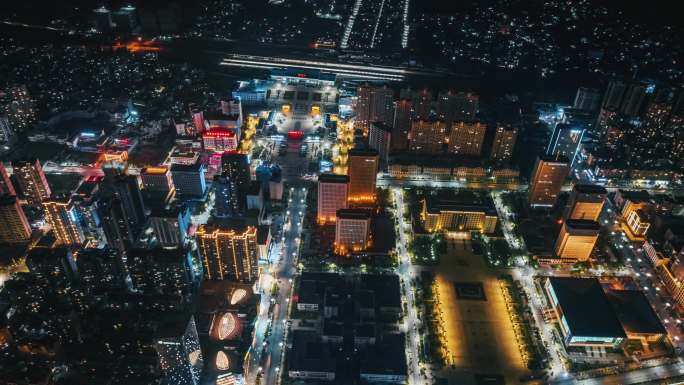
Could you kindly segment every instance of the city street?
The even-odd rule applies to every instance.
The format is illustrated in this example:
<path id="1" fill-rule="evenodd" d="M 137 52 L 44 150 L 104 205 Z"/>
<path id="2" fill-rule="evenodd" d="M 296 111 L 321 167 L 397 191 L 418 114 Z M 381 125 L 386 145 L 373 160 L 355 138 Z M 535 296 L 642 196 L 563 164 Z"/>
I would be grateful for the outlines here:
<path id="1" fill-rule="evenodd" d="M 262 295 L 260 312 L 256 322 L 255 341 L 256 351 L 250 357 L 248 372 L 246 379 L 246 384 L 254 384 L 257 373 L 262 373 L 261 384 L 279 384 L 281 370 L 285 370 L 282 366 L 284 348 L 288 327 L 287 321 L 289 304 L 292 292 L 293 279 L 297 270 L 296 266 L 303 220 L 306 208 L 306 188 L 292 187 L 285 214 L 282 232 L 283 236 L 279 239 L 274 239 L 278 244 L 272 248 L 273 255 L 269 256 L 270 264 L 268 270 L 262 273 L 261 280 Z M 272 297 L 271 290 L 274 283 L 278 286 L 277 294 Z M 269 314 L 268 310 L 271 303 L 275 304 L 273 308 L 273 314 Z M 270 334 L 266 338 L 266 331 L 270 324 Z"/>

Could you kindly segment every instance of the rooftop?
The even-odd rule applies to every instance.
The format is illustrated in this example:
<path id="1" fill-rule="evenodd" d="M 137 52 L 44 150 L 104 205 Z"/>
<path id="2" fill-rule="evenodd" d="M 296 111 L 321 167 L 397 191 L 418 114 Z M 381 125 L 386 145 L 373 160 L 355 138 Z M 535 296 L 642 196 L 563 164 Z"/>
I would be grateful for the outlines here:
<path id="1" fill-rule="evenodd" d="M 318 179 L 319 183 L 348 183 L 350 178 L 346 175 L 333 174 L 329 173 L 325 173 L 320 175 Z"/>
<path id="2" fill-rule="evenodd" d="M 569 219 L 564 223 L 567 227 L 573 230 L 583 230 L 600 231 L 600 224 L 596 221 L 576 219 Z"/>
<path id="3" fill-rule="evenodd" d="M 603 195 L 607 194 L 607 190 L 603 187 L 598 185 L 588 184 L 575 184 L 573 188 L 573 190 L 574 190 L 580 193 L 589 194 L 603 194 Z"/>
<path id="4" fill-rule="evenodd" d="M 591 337 L 625 337 L 625 333 L 606 296 L 597 278 L 548 277 L 550 284 L 570 330 L 574 336 Z"/>
<path id="5" fill-rule="evenodd" d="M 438 194 L 427 194 L 425 198 L 428 213 L 437 214 L 443 211 L 483 212 L 488 215 L 493 216 L 497 215 L 495 207 L 491 198 L 473 193 L 468 191 L 463 191 L 456 193 L 450 191 L 448 192 L 442 192 Z"/>
<path id="6" fill-rule="evenodd" d="M 642 334 L 663 334 L 667 333 L 643 292 L 638 290 L 609 290 L 606 294 L 616 314 L 624 329 L 627 333 Z"/>
<path id="7" fill-rule="evenodd" d="M 336 215 L 338 218 L 349 219 L 356 219 L 361 220 L 370 219 L 371 215 L 370 211 L 363 209 L 338 209 Z"/>

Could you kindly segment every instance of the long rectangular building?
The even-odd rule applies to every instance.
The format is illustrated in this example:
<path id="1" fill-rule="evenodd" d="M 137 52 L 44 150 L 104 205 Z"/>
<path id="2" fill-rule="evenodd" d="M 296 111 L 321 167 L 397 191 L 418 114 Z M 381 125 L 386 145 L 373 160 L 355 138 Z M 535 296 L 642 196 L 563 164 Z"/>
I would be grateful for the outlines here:
<path id="1" fill-rule="evenodd" d="M 444 230 L 449 231 L 478 231 L 489 234 L 494 233 L 496 229 L 497 219 L 497 214 L 495 208 L 490 200 L 473 197 L 475 199 L 460 199 L 460 197 L 451 198 L 428 195 L 423 201 L 423 207 L 421 216 L 425 230 L 431 232 Z"/>

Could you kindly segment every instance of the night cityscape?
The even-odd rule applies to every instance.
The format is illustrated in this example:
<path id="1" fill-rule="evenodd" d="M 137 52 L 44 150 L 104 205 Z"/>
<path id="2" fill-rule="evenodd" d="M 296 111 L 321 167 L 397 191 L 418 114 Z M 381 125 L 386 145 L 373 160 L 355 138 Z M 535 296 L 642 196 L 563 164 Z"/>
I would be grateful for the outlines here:
<path id="1" fill-rule="evenodd" d="M 101 0 L 0 1 L 0 385 L 335 385 L 684 384 L 684 21 L 675 1 L 629 2 L 614 0 Z"/>

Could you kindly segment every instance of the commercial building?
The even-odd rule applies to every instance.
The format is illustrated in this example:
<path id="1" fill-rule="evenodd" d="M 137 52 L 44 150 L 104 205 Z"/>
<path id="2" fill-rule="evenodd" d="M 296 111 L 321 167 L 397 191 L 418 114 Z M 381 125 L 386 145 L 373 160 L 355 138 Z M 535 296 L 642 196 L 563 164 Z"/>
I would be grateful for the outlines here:
<path id="1" fill-rule="evenodd" d="M 173 181 L 169 168 L 165 166 L 159 166 L 157 167 L 146 167 L 141 170 L 140 176 L 143 187 L 145 191 L 157 194 L 165 199 L 172 194 L 174 190 Z"/>
<path id="2" fill-rule="evenodd" d="M 562 260 L 581 261 L 585 261 L 589 259 L 593 250 L 599 234 L 600 226 L 597 221 L 583 220 L 567 219 L 563 224 L 555 245 L 555 255 Z"/>
<path id="3" fill-rule="evenodd" d="M 381 122 L 372 122 L 370 123 L 368 144 L 369 148 L 376 150 L 378 153 L 380 162 L 383 167 L 386 167 L 391 149 L 392 127 Z"/>
<path id="4" fill-rule="evenodd" d="M 202 134 L 203 148 L 207 151 L 223 152 L 226 151 L 234 151 L 238 148 L 239 136 L 234 129 L 215 127 L 213 127 Z"/>
<path id="5" fill-rule="evenodd" d="M 154 333 L 154 348 L 157 352 L 166 383 L 181 385 L 199 385 L 202 371 L 204 364 L 197 330 L 193 314 L 182 313 L 174 317 L 164 317 L 162 323 Z"/>
<path id="6" fill-rule="evenodd" d="M 475 156 L 481 156 L 482 148 L 486 131 L 486 125 L 482 123 L 476 122 L 471 123 L 465 122 L 455 122 L 451 125 L 451 129 L 447 138 L 447 152 L 458 155 Z"/>
<path id="7" fill-rule="evenodd" d="M 533 206 L 552 206 L 555 204 L 564 182 L 569 172 L 568 158 L 560 156 L 556 157 L 546 156 L 542 156 L 537 159 L 531 175 L 528 202 Z"/>
<path id="8" fill-rule="evenodd" d="M 185 206 L 182 206 L 169 209 L 160 209 L 152 210 L 150 217 L 150 225 L 156 238 L 158 243 L 163 247 L 176 247 L 184 245 L 186 241 L 189 228 L 191 224 L 191 213 L 189 208 Z"/>
<path id="9" fill-rule="evenodd" d="M 199 250 L 203 261 L 205 277 L 209 279 L 231 279 L 244 282 L 254 282 L 258 277 L 258 262 L 259 254 L 257 236 L 257 230 L 254 226 L 243 229 L 231 229 L 206 225 L 200 225 L 196 233 Z"/>
<path id="10" fill-rule="evenodd" d="M 565 219 L 581 219 L 585 220 L 598 221 L 600 215 L 607 195 L 606 189 L 602 186 L 578 183 L 574 185 L 568 201 L 564 216 Z"/>
<path id="11" fill-rule="evenodd" d="M 621 215 L 624 220 L 628 219 L 631 213 L 637 210 L 648 210 L 651 206 L 651 195 L 645 190 L 641 190 L 637 191 L 633 190 L 623 190 L 621 189 L 616 192 L 614 199 L 615 204 L 621 211 Z"/>
<path id="12" fill-rule="evenodd" d="M 46 221 L 51 227 L 57 240 L 58 244 L 70 246 L 83 244 L 85 238 L 81 224 L 77 216 L 77 211 L 68 196 L 60 196 L 44 200 L 42 204 L 45 212 Z"/>
<path id="13" fill-rule="evenodd" d="M 371 216 L 370 211 L 361 209 L 339 209 L 337 213 L 335 237 L 335 253 L 342 255 L 346 255 L 352 252 L 364 251 L 369 246 L 370 238 L 370 226 Z"/>
<path id="14" fill-rule="evenodd" d="M 638 290 L 609 290 L 605 293 L 616 315 L 622 326 L 628 340 L 639 340 L 643 345 L 660 342 L 667 336 L 667 332 L 644 293 Z"/>
<path id="15" fill-rule="evenodd" d="M 331 223 L 335 222 L 337 210 L 347 208 L 348 202 L 349 177 L 345 175 L 325 174 L 321 174 L 318 179 L 317 212 L 317 219 L 320 224 Z"/>
<path id="16" fill-rule="evenodd" d="M 139 186 L 138 179 L 135 175 L 118 175 L 113 178 L 113 182 L 110 185 L 113 191 L 119 199 L 127 216 L 131 228 L 137 236 L 147 222 L 147 212 Z"/>
<path id="17" fill-rule="evenodd" d="M 442 231 L 455 231 L 459 232 L 478 231 L 483 233 L 490 234 L 495 232 L 498 217 L 494 205 L 490 198 L 471 195 L 461 194 L 453 196 L 440 196 L 428 194 L 422 203 L 422 209 L 421 218 L 425 230 L 429 232 Z"/>
<path id="18" fill-rule="evenodd" d="M 625 341 L 626 335 L 605 294 L 598 279 L 590 278 L 548 277 L 544 285 L 552 306 L 555 311 L 566 347 L 581 346 L 592 346 L 612 348 L 618 348 Z"/>
<path id="19" fill-rule="evenodd" d="M 373 150 L 367 150 L 353 149 L 348 152 L 348 169 L 347 174 L 349 178 L 349 183 L 348 198 L 351 203 L 361 203 L 374 202 L 376 197 L 376 182 L 379 165 L 379 157 L 377 151 Z"/>
<path id="20" fill-rule="evenodd" d="M 12 195 L 0 194 L 0 243 L 21 243 L 29 240 L 31 233 L 31 229 L 27 219 L 20 205 L 16 196 Z"/>
<path id="21" fill-rule="evenodd" d="M 392 126 L 391 143 L 391 151 L 403 151 L 408 149 L 409 143 L 409 133 L 411 129 L 413 111 L 412 102 L 410 99 L 401 99 L 396 101 Z"/>
<path id="22" fill-rule="evenodd" d="M 409 151 L 414 153 L 425 154 L 439 154 L 443 153 L 443 148 L 447 127 L 446 123 L 444 121 L 436 120 L 414 120 L 412 123 L 410 132 Z"/>
<path id="23" fill-rule="evenodd" d="M 556 125 L 547 149 L 547 155 L 552 156 L 562 156 L 568 158 L 570 168 L 574 167 L 578 157 L 582 140 L 586 129 L 568 124 L 560 123 Z"/>
<path id="24" fill-rule="evenodd" d="M 641 209 L 637 209 L 630 212 L 626 220 L 627 232 L 628 238 L 634 241 L 639 240 L 643 240 L 650 226 L 650 220 L 649 216 L 646 211 Z"/>
<path id="25" fill-rule="evenodd" d="M 12 161 L 13 173 L 23 196 L 29 205 L 39 205 L 43 200 L 48 199 L 51 195 L 51 191 L 39 160 L 37 158 L 28 160 L 18 160 Z"/>
<path id="26" fill-rule="evenodd" d="M 511 161 L 517 138 L 517 128 L 507 125 L 498 124 L 496 127 L 494 139 L 490 155 L 490 159 L 496 162 L 501 162 L 503 163 Z"/>
<path id="27" fill-rule="evenodd" d="M 173 164 L 171 167 L 171 173 L 177 196 L 180 198 L 203 198 L 206 192 L 205 171 L 204 165 L 200 160 L 194 164 L 190 165 L 180 164 Z"/>
<path id="28" fill-rule="evenodd" d="M 361 86 L 357 90 L 356 121 L 359 127 L 368 128 L 371 122 L 381 122 L 388 125 L 392 123 L 394 108 L 393 104 L 394 100 L 394 91 L 386 86 L 373 86 L 366 84 Z"/>

